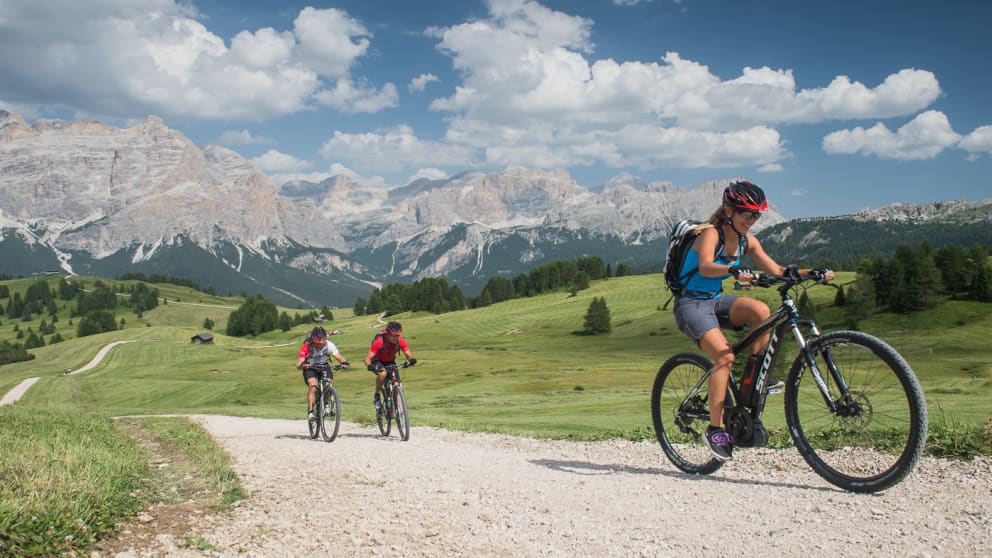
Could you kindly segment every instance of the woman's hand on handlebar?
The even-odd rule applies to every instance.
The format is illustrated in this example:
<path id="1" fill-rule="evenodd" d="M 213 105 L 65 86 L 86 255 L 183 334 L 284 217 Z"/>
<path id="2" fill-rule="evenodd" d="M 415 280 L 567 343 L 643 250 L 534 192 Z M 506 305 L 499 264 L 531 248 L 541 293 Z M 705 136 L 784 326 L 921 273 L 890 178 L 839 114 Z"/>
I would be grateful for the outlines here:
<path id="1" fill-rule="evenodd" d="M 818 269 L 810 270 L 809 276 L 816 279 L 819 283 L 825 283 L 833 280 L 834 276 L 834 272 L 829 269 L 824 268 L 822 269 Z"/>
<path id="2" fill-rule="evenodd" d="M 832 280 L 835 276 L 833 271 L 825 268 L 817 269 L 799 269 L 798 266 L 793 265 L 785 268 L 783 274 L 779 275 L 767 273 L 758 275 L 753 284 L 760 287 L 768 287 L 778 283 L 784 283 L 797 284 L 807 280 L 812 280 L 818 283 L 825 284 Z"/>

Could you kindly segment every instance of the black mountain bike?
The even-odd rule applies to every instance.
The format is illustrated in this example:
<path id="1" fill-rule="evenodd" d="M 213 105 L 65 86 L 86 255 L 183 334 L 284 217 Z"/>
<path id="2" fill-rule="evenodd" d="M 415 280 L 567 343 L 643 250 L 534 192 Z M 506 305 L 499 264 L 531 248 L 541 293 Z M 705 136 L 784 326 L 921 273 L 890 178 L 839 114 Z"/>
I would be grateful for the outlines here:
<path id="1" fill-rule="evenodd" d="M 410 436 L 406 401 L 399 373 L 398 367 L 395 363 L 386 365 L 386 377 L 380 391 L 381 406 L 376 413 L 376 418 L 379 430 L 383 436 L 390 436 L 392 421 L 396 424 L 398 434 L 402 441 L 408 441 Z M 407 360 L 402 366 L 406 368 L 414 365 Z"/>
<path id="2" fill-rule="evenodd" d="M 876 337 L 857 331 L 839 331 L 822 334 L 813 319 L 803 317 L 789 293 L 793 287 L 808 288 L 807 282 L 829 285 L 822 269 L 801 277 L 794 266 L 784 276 L 765 274 L 754 280 L 754 285 L 767 288 L 777 284 L 782 304 L 768 319 L 753 327 L 747 335 L 732 346 L 738 362 L 746 361 L 746 347 L 763 334 L 772 331 L 763 361 L 749 381 L 755 388 L 749 398 L 742 395 L 744 377 L 730 380 L 724 406 L 724 428 L 734 437 L 735 445 L 749 447 L 766 445 L 768 434 L 761 422 L 768 393 L 767 381 L 784 336 L 791 332 L 800 347 L 786 379 L 784 399 L 786 425 L 798 451 L 815 472 L 834 485 L 853 492 L 872 493 L 894 486 L 913 470 L 924 449 L 928 428 L 928 417 L 923 392 L 911 367 L 892 347 Z M 701 436 L 709 424 L 708 383 L 713 363 L 698 353 L 678 353 L 660 367 L 652 389 L 651 411 L 657 438 L 669 460 L 686 473 L 711 474 L 724 463 L 714 458 Z"/>
<path id="3" fill-rule="evenodd" d="M 315 440 L 320 433 L 324 441 L 331 442 L 336 438 L 340 424 L 340 400 L 336 390 L 333 385 L 333 371 L 343 369 L 341 365 L 328 366 L 328 364 L 311 367 L 318 372 L 317 392 L 314 407 L 315 421 L 308 420 L 309 437 Z"/>

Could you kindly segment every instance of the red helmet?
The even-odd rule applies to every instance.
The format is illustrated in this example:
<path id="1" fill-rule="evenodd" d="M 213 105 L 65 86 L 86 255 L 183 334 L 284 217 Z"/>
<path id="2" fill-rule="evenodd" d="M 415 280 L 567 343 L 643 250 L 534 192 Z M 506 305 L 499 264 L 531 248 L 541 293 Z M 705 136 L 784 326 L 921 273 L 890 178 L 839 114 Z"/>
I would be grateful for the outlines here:
<path id="1" fill-rule="evenodd" d="M 322 327 L 317 327 L 313 328 L 307 337 L 308 341 L 319 345 L 323 344 L 326 340 L 327 336 L 326 330 Z"/>
<path id="2" fill-rule="evenodd" d="M 402 327 L 400 323 L 395 321 L 390 321 L 386 326 L 385 330 L 387 334 L 395 334 L 397 335 L 402 333 Z"/>
<path id="3" fill-rule="evenodd" d="M 759 211 L 766 211 L 768 208 L 768 203 L 764 193 L 761 188 L 754 184 L 746 181 L 732 182 L 724 191 L 723 196 L 723 204 L 736 209 Z"/>

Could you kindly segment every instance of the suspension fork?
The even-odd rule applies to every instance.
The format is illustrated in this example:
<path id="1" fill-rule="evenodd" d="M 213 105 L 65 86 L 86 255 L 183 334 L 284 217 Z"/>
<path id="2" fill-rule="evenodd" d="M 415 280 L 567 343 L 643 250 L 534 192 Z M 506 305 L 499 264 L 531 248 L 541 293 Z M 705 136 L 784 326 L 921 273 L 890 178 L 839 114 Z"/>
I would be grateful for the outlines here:
<path id="1" fill-rule="evenodd" d="M 836 399 L 831 397 L 830 388 L 824 379 L 824 375 L 818 366 L 806 340 L 802 334 L 800 326 L 808 327 L 813 338 L 820 336 L 820 330 L 814 321 L 793 317 L 789 322 L 789 326 L 800 346 L 800 351 L 825 403 L 833 414 L 839 414 L 838 401 L 851 399 L 849 389 L 829 350 L 824 349 L 821 354 L 823 358 L 830 376 L 840 392 L 840 397 Z"/>

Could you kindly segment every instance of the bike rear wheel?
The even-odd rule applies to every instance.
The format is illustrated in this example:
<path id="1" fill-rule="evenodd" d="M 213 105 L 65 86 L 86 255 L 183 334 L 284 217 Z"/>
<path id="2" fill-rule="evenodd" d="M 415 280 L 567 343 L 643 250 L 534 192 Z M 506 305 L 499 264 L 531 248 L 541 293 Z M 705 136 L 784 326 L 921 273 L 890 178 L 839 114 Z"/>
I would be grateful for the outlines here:
<path id="1" fill-rule="evenodd" d="M 705 357 L 692 353 L 678 353 L 662 365 L 656 376 L 652 390 L 651 407 L 652 417 L 657 438 L 665 453 L 675 466 L 685 472 L 695 474 L 710 474 L 719 469 L 723 463 L 713 457 L 702 436 L 710 422 L 708 403 L 708 381 L 703 381 L 698 390 L 690 397 L 694 389 L 712 365 Z"/>
<path id="2" fill-rule="evenodd" d="M 325 442 L 332 442 L 336 437 L 338 433 L 340 422 L 340 405 L 338 395 L 333 385 L 327 385 L 324 390 L 324 394 L 319 403 L 319 412 L 318 419 L 321 425 L 321 431 L 322 437 Z"/>
<path id="3" fill-rule="evenodd" d="M 391 431 L 391 422 L 389 416 L 390 408 L 392 404 L 387 392 L 384 388 L 380 393 L 381 407 L 376 413 L 376 420 L 380 433 L 384 436 L 389 436 Z"/>
<path id="4" fill-rule="evenodd" d="M 837 413 L 829 409 L 802 354 L 794 363 L 788 377 L 785 396 L 786 418 L 791 435 L 799 452 L 815 472 L 834 485 L 853 492 L 868 493 L 884 490 L 899 482 L 913 470 L 924 449 L 928 426 L 927 410 L 920 385 L 910 366 L 891 346 L 871 335 L 850 331 L 838 331 L 810 340 L 808 348 L 829 389 L 830 397 L 838 407 Z M 844 397 L 830 372 L 828 361 L 835 365 L 849 391 L 850 397 Z"/>
<path id="5" fill-rule="evenodd" d="M 408 441 L 410 433 L 409 430 L 409 423 L 404 391 L 401 385 L 395 385 L 393 388 L 393 414 L 397 429 L 398 434 L 402 441 Z"/>

